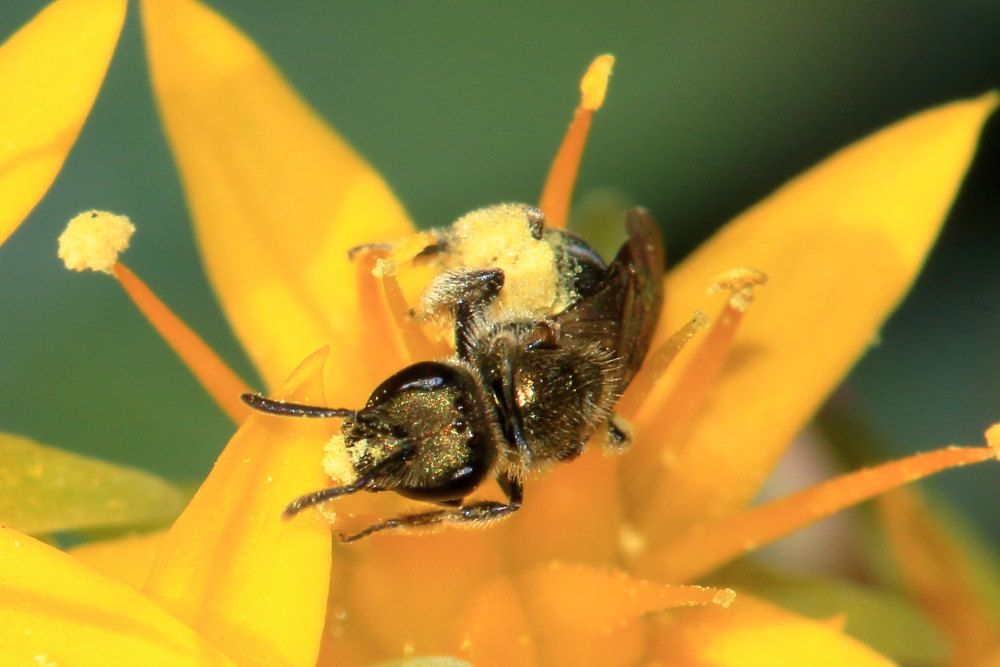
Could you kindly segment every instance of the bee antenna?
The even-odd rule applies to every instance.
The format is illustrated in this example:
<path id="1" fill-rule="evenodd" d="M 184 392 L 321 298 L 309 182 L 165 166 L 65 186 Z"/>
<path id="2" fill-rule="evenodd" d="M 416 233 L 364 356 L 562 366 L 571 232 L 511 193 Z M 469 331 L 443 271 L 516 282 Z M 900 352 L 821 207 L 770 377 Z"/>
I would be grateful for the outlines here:
<path id="1" fill-rule="evenodd" d="M 294 516 L 306 508 L 334 498 L 350 494 L 373 487 L 377 480 L 383 479 L 400 465 L 412 460 L 418 451 L 416 445 L 407 442 L 372 468 L 349 484 L 341 486 L 331 487 L 300 496 L 288 504 L 282 514 L 282 518 L 286 520 Z M 372 490 L 385 490 L 385 486 L 379 483 L 379 487 Z"/>
<path id="2" fill-rule="evenodd" d="M 337 497 L 351 494 L 364 489 L 370 480 L 363 476 L 351 484 L 343 486 L 331 487 L 300 496 L 288 504 L 282 513 L 282 519 L 287 520 L 307 508 Z"/>
<path id="3" fill-rule="evenodd" d="M 357 411 L 347 409 L 331 408 L 288 402 L 269 398 L 253 393 L 243 393 L 240 398 L 243 402 L 255 410 L 275 415 L 326 419 L 327 418 L 352 418 L 357 415 Z"/>

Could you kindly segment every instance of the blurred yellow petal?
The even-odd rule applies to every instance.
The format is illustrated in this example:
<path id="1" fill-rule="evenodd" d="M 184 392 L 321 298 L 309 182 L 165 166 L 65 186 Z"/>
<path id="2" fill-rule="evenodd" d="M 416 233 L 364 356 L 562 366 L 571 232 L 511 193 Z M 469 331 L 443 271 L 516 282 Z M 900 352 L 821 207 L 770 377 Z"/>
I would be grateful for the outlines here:
<path id="1" fill-rule="evenodd" d="M 72 548 L 67 551 L 83 563 L 97 571 L 137 589 L 142 589 L 148 576 L 151 565 L 167 534 L 166 530 L 142 535 L 131 535 L 114 539 L 90 542 Z"/>
<path id="2" fill-rule="evenodd" d="M 704 290 L 720 272 L 746 266 L 765 272 L 770 280 L 742 321 L 726 364 L 704 410 L 679 439 L 669 442 L 658 441 L 656 431 L 637 432 L 639 451 L 626 462 L 640 487 L 656 486 L 655 494 L 638 507 L 641 527 L 654 535 L 669 533 L 704 519 L 728 514 L 750 501 L 791 439 L 868 346 L 877 338 L 879 328 L 910 286 L 938 232 L 973 155 L 982 124 L 998 103 L 995 93 L 971 100 L 951 103 L 912 116 L 837 153 L 739 217 L 669 275 L 667 308 L 657 337 L 661 339 L 690 319 L 692 311 L 704 306 Z M 667 423 L 671 414 L 656 414 L 648 423 Z"/>
<path id="3" fill-rule="evenodd" d="M 213 470 L 168 535 L 153 564 L 144 592 L 204 635 L 240 664 L 311 665 L 316 661 L 324 621 L 330 566 L 330 528 L 317 513 L 306 513 L 288 522 L 281 519 L 281 512 L 291 499 L 327 485 L 320 463 L 333 423 L 255 414 L 246 421 L 217 460 Z M 322 370 L 327 354 L 325 348 L 305 360 L 275 398 L 323 405 Z"/>
<path id="4" fill-rule="evenodd" d="M 125 15 L 126 2 L 122 0 L 58 0 L 45 9 L 0 47 L 0 88 L 3 92 L 3 101 L 0 105 L 0 204 L 0 244 L 6 239 L 40 200 L 55 178 L 72 146 L 93 104 L 114 50 Z"/>
<path id="5" fill-rule="evenodd" d="M 887 667 L 894 664 L 859 642 L 844 635 L 831 623 L 822 623 L 797 616 L 744 594 L 739 594 L 731 607 L 727 609 L 712 606 L 670 611 L 658 617 L 646 661 L 658 660 L 658 664 L 691 667 L 754 667 L 766 665 L 807 665 L 811 667 Z"/>
<path id="6" fill-rule="evenodd" d="M 98 573 L 67 554 L 11 529 L 0 527 L 0 648 L 0 663 L 5 664 L 112 665 L 126 663 L 140 665 L 222 665 L 231 663 L 197 634 L 132 588 Z"/>
<path id="7" fill-rule="evenodd" d="M 1000 619 L 986 602 L 988 594 L 997 592 L 998 581 L 977 581 L 968 545 L 961 544 L 949 531 L 947 525 L 935 519 L 913 489 L 899 489 L 881 498 L 878 505 L 881 522 L 903 579 L 903 586 L 948 638 L 952 654 L 948 664 L 960 667 L 982 665 L 991 653 L 1000 651 Z"/>
<path id="8" fill-rule="evenodd" d="M 336 357 L 328 376 L 327 392 L 333 404 L 356 404 L 370 384 L 357 323 L 360 318 L 355 272 L 345 256 L 348 249 L 361 243 L 383 240 L 412 232 L 412 226 L 399 202 L 377 173 L 298 98 L 267 58 L 243 35 L 218 14 L 191 0 L 144 0 L 142 7 L 152 80 L 165 128 L 180 171 L 208 272 L 230 322 L 269 386 L 274 387 L 309 351 L 336 340 Z"/>
<path id="9" fill-rule="evenodd" d="M 36 535 L 68 530 L 76 530 L 117 526 L 164 525 L 173 520 L 183 508 L 186 495 L 164 480 L 148 472 L 80 455 L 67 451 L 42 445 L 23 437 L 0 432 L 0 524 Z"/>

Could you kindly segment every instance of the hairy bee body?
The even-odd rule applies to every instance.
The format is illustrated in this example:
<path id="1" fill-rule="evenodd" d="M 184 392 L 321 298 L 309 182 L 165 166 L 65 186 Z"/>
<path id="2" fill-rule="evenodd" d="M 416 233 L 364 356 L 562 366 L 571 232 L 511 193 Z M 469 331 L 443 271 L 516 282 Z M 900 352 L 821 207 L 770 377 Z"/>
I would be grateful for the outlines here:
<path id="1" fill-rule="evenodd" d="M 485 522 L 509 515 L 521 506 L 525 478 L 553 462 L 569 461 L 579 455 L 596 432 L 607 428 L 617 443 L 626 437 L 612 422 L 613 407 L 640 367 L 647 352 L 662 304 L 662 245 L 657 225 L 641 208 L 626 214 L 627 240 L 608 265 L 584 241 L 566 232 L 546 229 L 540 211 L 521 205 L 503 205 L 470 214 L 476 223 L 494 217 L 521 222 L 528 237 L 550 247 L 554 280 L 538 283 L 552 292 L 532 307 L 504 305 L 506 277 L 518 259 L 517 252 L 509 253 L 507 269 L 492 265 L 488 238 L 485 260 L 467 260 L 441 274 L 423 293 L 422 311 L 444 317 L 453 326 L 455 354 L 450 359 L 415 363 L 390 376 L 373 391 L 364 407 L 356 411 L 287 404 L 247 394 L 243 398 L 255 408 L 280 415 L 344 418 L 341 434 L 358 477 L 349 484 L 321 490 L 293 501 L 286 510 L 286 517 L 316 503 L 358 491 L 394 491 L 409 498 L 438 504 L 442 508 L 385 520 L 343 540 L 350 541 L 381 530 L 455 522 Z M 463 503 L 464 499 L 488 478 L 496 479 L 507 500 Z M 440 233 L 435 252 L 449 253 L 464 240 L 455 232 L 464 218 L 449 231 Z"/>

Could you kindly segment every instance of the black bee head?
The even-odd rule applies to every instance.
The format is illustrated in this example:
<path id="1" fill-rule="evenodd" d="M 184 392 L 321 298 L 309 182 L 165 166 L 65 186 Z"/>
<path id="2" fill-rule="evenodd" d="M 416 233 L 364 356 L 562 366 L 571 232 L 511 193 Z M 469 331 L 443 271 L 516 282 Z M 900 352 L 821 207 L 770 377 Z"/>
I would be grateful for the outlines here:
<path id="1" fill-rule="evenodd" d="M 470 373 L 461 366 L 440 362 L 421 362 L 403 369 L 386 380 L 373 391 L 365 407 L 354 416 L 345 420 L 342 431 L 357 472 L 361 476 L 395 455 L 399 463 L 387 469 L 369 486 L 368 490 L 393 490 L 412 498 L 437 502 L 459 499 L 471 492 L 492 469 L 496 456 L 494 432 L 488 410 Z M 406 457 L 399 454 L 408 450 Z"/>

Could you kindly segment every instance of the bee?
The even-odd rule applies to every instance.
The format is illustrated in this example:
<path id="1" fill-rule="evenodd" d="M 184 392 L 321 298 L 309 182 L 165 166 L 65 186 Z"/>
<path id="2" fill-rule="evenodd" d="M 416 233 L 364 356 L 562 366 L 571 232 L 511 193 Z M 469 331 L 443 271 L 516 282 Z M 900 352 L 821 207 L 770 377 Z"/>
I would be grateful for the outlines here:
<path id="1" fill-rule="evenodd" d="M 429 285 L 421 300 L 427 310 L 446 310 L 454 333 L 454 356 L 443 360 L 417 362 L 399 371 L 376 387 L 361 410 L 338 409 L 279 401 L 247 393 L 241 399 L 256 410 L 277 415 L 343 419 L 341 433 L 356 474 L 353 482 L 316 491 L 293 500 L 282 514 L 286 519 L 313 505 L 348 494 L 389 491 L 438 506 L 427 511 L 385 519 L 341 540 L 350 542 L 380 531 L 453 523 L 487 523 L 511 515 L 522 506 L 525 478 L 553 463 L 573 460 L 594 435 L 604 428 L 610 444 L 624 448 L 629 438 L 613 413 L 615 403 L 631 382 L 647 354 L 662 304 L 663 247 L 658 226 L 644 209 L 633 209 L 625 215 L 626 240 L 609 264 L 576 235 L 545 227 L 543 213 L 528 206 L 515 205 L 531 236 L 555 249 L 555 272 L 563 281 L 567 304 L 554 312 L 537 314 L 495 307 L 505 289 L 505 270 L 495 266 L 464 266 L 444 272 Z M 484 500 L 465 503 L 465 499 L 490 477 L 496 480 L 506 501 Z M 431 252 L 448 252 L 450 238 L 445 232 Z"/>

